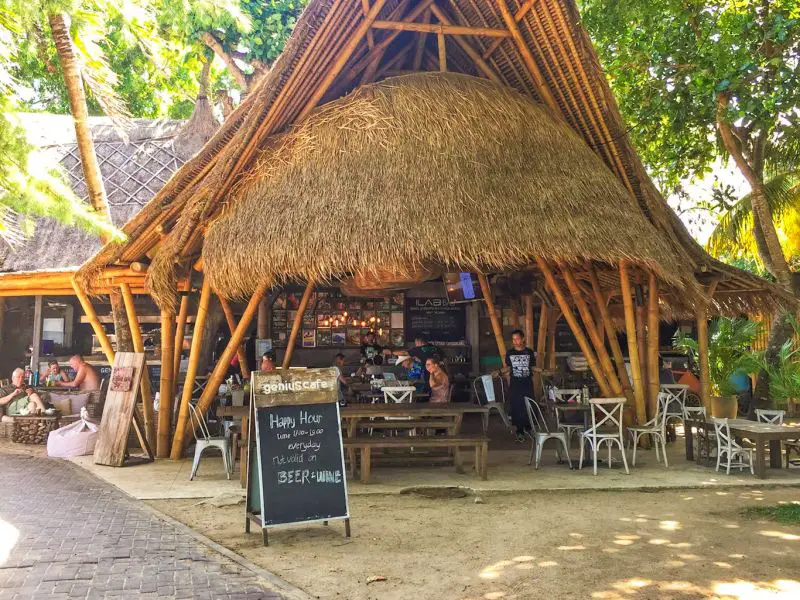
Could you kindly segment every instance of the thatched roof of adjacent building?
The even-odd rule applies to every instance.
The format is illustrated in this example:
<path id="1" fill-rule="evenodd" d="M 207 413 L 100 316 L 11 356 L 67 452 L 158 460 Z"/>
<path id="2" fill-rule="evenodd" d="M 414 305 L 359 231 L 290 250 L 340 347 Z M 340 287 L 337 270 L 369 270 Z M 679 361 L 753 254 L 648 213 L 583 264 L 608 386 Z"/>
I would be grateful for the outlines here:
<path id="1" fill-rule="evenodd" d="M 714 310 L 729 312 L 770 309 L 794 301 L 786 292 L 764 280 L 713 260 L 693 239 L 653 185 L 632 146 L 590 40 L 581 24 L 574 0 L 375 0 L 366 13 L 362 0 L 310 0 L 281 57 L 198 155 L 188 162 L 125 228 L 129 242 L 109 245 L 79 271 L 79 281 L 88 288 L 106 266 L 130 264 L 159 247 L 149 271 L 151 291 L 165 307 L 175 306 L 174 282 L 200 255 L 209 223 L 223 219 L 208 231 L 208 241 L 221 242 L 230 202 L 229 232 L 238 202 L 252 212 L 261 198 L 263 212 L 298 223 L 318 223 L 310 190 L 320 189 L 315 181 L 304 181 L 298 191 L 298 205 L 289 213 L 286 183 L 282 196 L 267 184 L 275 169 L 302 177 L 322 175 L 335 166 L 265 164 L 271 145 L 280 139 L 300 155 L 295 129 L 284 138 L 275 137 L 308 118 L 319 119 L 324 107 L 314 117 L 314 109 L 340 98 L 359 87 L 403 72 L 440 71 L 439 56 L 445 54 L 447 71 L 487 79 L 527 98 L 527 106 L 544 105 L 571 128 L 619 182 L 616 191 L 575 147 L 559 139 L 550 145 L 582 158 L 574 166 L 574 182 L 553 212 L 569 218 L 551 219 L 536 212 L 543 230 L 523 244 L 521 254 L 536 251 L 555 261 L 570 261 L 580 254 L 602 262 L 624 253 L 657 271 L 673 288 L 662 297 L 676 311 L 691 307 L 698 300 L 695 281 L 715 283 Z M 459 219 L 477 211 L 470 223 L 479 222 L 483 208 L 508 209 L 482 185 L 483 198 L 452 195 L 434 208 L 461 206 Z M 290 269 L 262 264 L 268 270 L 251 274 L 254 279 L 330 273 L 342 266 L 311 255 L 313 268 L 295 262 Z M 417 226 L 401 246 L 452 261 L 443 245 L 465 243 L 449 239 L 434 245 L 435 234 Z M 284 255 L 298 261 L 297 246 L 317 244 L 317 230 L 302 228 L 287 231 L 281 248 L 269 248 L 270 256 Z M 493 214 L 486 234 L 488 254 L 463 255 L 463 260 L 499 266 L 501 217 Z M 231 289 L 216 289 L 223 295 L 245 292 L 245 286 L 235 286 L 236 277 L 223 275 L 222 266 L 243 268 L 243 259 L 217 260 L 210 246 L 211 278 Z M 364 236 L 357 216 L 331 225 L 330 233 L 349 251 Z M 352 175 L 376 195 L 373 210 L 398 219 L 398 210 L 383 207 L 393 200 L 364 174 Z M 494 178 L 506 193 L 518 200 L 533 180 L 545 181 L 543 172 L 520 181 L 519 191 L 500 177 L 505 168 L 481 172 Z M 591 231 L 608 229 L 580 215 L 581 210 L 612 222 L 621 241 L 602 235 L 592 241 Z M 594 207 L 591 189 L 580 190 L 580 181 L 600 181 L 606 207 Z M 571 233 L 592 246 L 592 254 L 565 243 Z M 564 166 L 550 161 L 553 181 L 565 182 Z M 342 198 L 344 206 L 368 208 L 366 197 Z M 423 163 L 447 158 L 432 156 L 430 150 L 415 167 L 433 175 Z M 584 202 L 568 215 L 569 197 L 577 192 Z M 617 283 L 610 269 L 600 276 L 612 292 Z M 416 189 L 436 190 L 436 181 L 415 182 Z M 490 139 L 484 141 L 505 159 L 513 158 Z M 548 156 L 537 149 L 526 149 L 516 157 Z M 364 141 L 370 134 L 347 132 L 347 140 Z M 331 143 L 304 149 L 309 159 Z M 488 137 L 491 124 L 469 121 Z M 409 201 L 394 181 L 387 190 Z M 243 240 L 228 239 L 230 252 Z M 339 155 L 343 165 L 348 162 L 346 146 Z M 249 182 L 249 177 L 261 173 L 263 181 Z M 437 44 L 437 33 L 445 34 L 443 47 Z M 469 167 L 462 164 L 454 172 L 469 173 Z M 539 138 L 526 131 L 525 143 Z M 514 119 L 513 114 L 502 116 L 506 125 Z M 380 250 L 380 259 L 389 257 L 388 251 Z M 550 131 L 562 131 L 548 121 Z M 507 171 L 519 177 L 521 168 Z M 622 201 L 620 189 L 630 197 Z M 552 203 L 539 201 L 540 209 Z M 527 222 L 521 231 L 532 231 Z"/>

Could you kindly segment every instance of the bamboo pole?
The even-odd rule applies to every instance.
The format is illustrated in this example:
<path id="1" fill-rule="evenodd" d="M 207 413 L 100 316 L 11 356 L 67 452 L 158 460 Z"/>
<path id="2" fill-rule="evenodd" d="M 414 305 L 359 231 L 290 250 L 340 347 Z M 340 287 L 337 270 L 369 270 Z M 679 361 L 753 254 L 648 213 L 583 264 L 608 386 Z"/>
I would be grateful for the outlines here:
<path id="1" fill-rule="evenodd" d="M 115 354 L 107 335 L 102 325 L 99 320 L 92 304 L 85 292 L 84 292 L 73 279 L 72 285 L 76 295 L 80 302 L 85 314 L 88 319 L 105 355 L 109 365 L 113 365 Z"/>
<path id="2" fill-rule="evenodd" d="M 625 395 L 633 404 L 635 400 L 632 386 L 628 372 L 625 366 L 625 360 L 617 336 L 616 327 L 609 314 L 605 298 L 602 291 L 594 266 L 587 264 L 586 269 L 589 276 L 591 286 L 596 305 L 603 320 L 607 335 L 616 367 L 619 379 Z"/>
<path id="3" fill-rule="evenodd" d="M 447 72 L 446 46 L 444 33 L 440 30 L 437 35 L 438 60 L 440 72 Z"/>
<path id="4" fill-rule="evenodd" d="M 649 414 L 654 417 L 658 404 L 658 396 L 660 389 L 659 364 L 659 291 L 658 280 L 654 272 L 648 272 L 648 297 L 647 320 L 648 364 Z"/>
<path id="5" fill-rule="evenodd" d="M 526 0 L 514 16 L 515 22 L 519 23 L 538 0 Z M 483 53 L 482 58 L 488 59 L 503 42 L 503 38 L 496 38 L 486 49 Z"/>
<path id="6" fill-rule="evenodd" d="M 557 323 L 560 317 L 560 313 L 551 307 L 548 307 L 549 311 L 547 329 L 547 346 L 545 366 L 548 371 L 555 371 L 556 367 L 556 333 Z"/>
<path id="7" fill-rule="evenodd" d="M 170 311 L 161 310 L 161 359 L 160 392 L 157 442 L 156 453 L 157 458 L 169 458 L 170 445 L 169 447 L 172 422 L 174 377 L 173 370 L 175 313 Z"/>
<path id="8" fill-rule="evenodd" d="M 501 83 L 500 79 L 497 75 L 485 61 L 481 55 L 461 36 L 453 36 L 452 38 L 456 43 L 469 57 L 474 63 L 477 68 L 489 79 L 497 83 Z M 445 13 L 435 4 L 431 4 L 431 12 L 446 26 L 450 26 L 452 23 Z M 503 38 L 496 38 L 501 41 Z"/>
<path id="9" fill-rule="evenodd" d="M 649 412 L 649 404 L 648 400 L 649 392 L 649 382 L 647 360 L 648 354 L 646 335 L 646 325 L 647 321 L 646 314 L 646 306 L 642 305 L 635 305 L 636 325 L 636 338 L 639 354 L 640 364 L 640 368 L 642 375 L 642 384 L 645 391 L 645 402 Z"/>
<path id="10" fill-rule="evenodd" d="M 701 400 L 703 405 L 710 411 L 711 386 L 710 377 L 709 354 L 708 321 L 708 312 L 707 305 L 704 303 L 697 308 L 698 355 L 701 387 Z"/>
<path id="11" fill-rule="evenodd" d="M 313 290 L 314 284 L 314 280 L 309 280 L 300 302 L 298 308 L 292 327 L 288 341 L 282 364 L 282 368 L 288 368 L 291 364 L 295 344 L 301 328 L 303 315 L 310 299 L 311 294 Z"/>
<path id="12" fill-rule="evenodd" d="M 269 308 L 267 305 L 267 301 L 265 298 L 259 305 L 257 317 L 257 335 L 258 339 L 264 339 L 268 337 L 268 330 Z"/>
<path id="13" fill-rule="evenodd" d="M 407 31 L 423 33 L 435 33 L 438 35 L 457 35 L 478 36 L 507 38 L 512 35 L 508 30 L 485 27 L 475 27 L 454 25 L 421 23 L 417 22 L 395 21 L 376 20 L 372 25 L 373 29 L 400 31 Z"/>
<path id="14" fill-rule="evenodd" d="M 645 393 L 642 379 L 641 366 L 636 335 L 635 312 L 632 296 L 632 291 L 626 261 L 621 260 L 619 264 L 620 283 L 624 309 L 627 339 L 633 384 L 636 415 L 638 423 L 642 424 L 646 422 L 646 412 Z"/>
<path id="15" fill-rule="evenodd" d="M 542 258 L 537 256 L 536 260 L 539 267 L 565 318 L 581 350 L 584 355 L 604 397 L 614 397 L 611 388 L 597 358 L 581 328 L 550 268 Z"/>
<path id="16" fill-rule="evenodd" d="M 229 302 L 223 297 L 218 294 L 218 297 L 230 331 L 232 336 L 237 327 L 237 323 Z M 245 350 L 242 344 L 240 344 L 237 349 L 237 354 L 239 361 L 241 373 L 244 380 L 249 380 L 250 374 L 247 364 L 247 358 Z M 260 308 L 261 303 L 259 303 Z"/>
<path id="17" fill-rule="evenodd" d="M 179 378 L 181 357 L 185 335 L 185 328 L 188 316 L 189 300 L 188 294 L 183 294 L 181 299 L 175 332 L 173 363 L 173 397 L 177 392 L 178 382 Z"/>
<path id="18" fill-rule="evenodd" d="M 218 388 L 223 379 L 232 358 L 237 348 L 241 343 L 251 323 L 257 312 L 258 306 L 268 287 L 266 283 L 262 283 L 256 290 L 248 303 L 238 324 L 216 365 L 197 404 L 197 410 L 202 416 L 207 411 L 216 396 Z"/>
<path id="19" fill-rule="evenodd" d="M 549 315 L 549 308 L 543 301 L 540 310 L 540 314 L 538 332 L 536 343 L 536 349 L 534 377 L 534 393 L 540 400 L 543 395 L 543 389 L 542 372 L 545 366 L 545 356 Z M 527 306 L 529 300 L 532 314 L 532 296 L 526 296 L 526 326 L 527 324 Z M 531 314 L 530 323 L 530 329 L 533 330 L 533 319 Z"/>
<path id="20" fill-rule="evenodd" d="M 185 377 L 173 441 L 170 454 L 170 459 L 177 460 L 181 458 L 183 451 L 189 414 L 189 404 L 192 397 L 203 341 L 203 334 L 211 297 L 211 290 L 209 280 L 204 277 L 198 304 L 197 313 L 194 325 L 186 375 Z"/>
<path id="21" fill-rule="evenodd" d="M 155 431 L 155 422 L 152 392 L 147 365 L 145 360 L 140 386 L 141 391 L 145 434 L 147 441 L 152 449 L 155 445 L 156 440 Z M 143 340 L 132 293 L 128 284 L 121 284 L 120 288 L 131 332 L 134 351 L 138 353 L 144 353 Z"/>
<path id="22" fill-rule="evenodd" d="M 524 295 L 524 329 L 526 338 L 529 344 L 533 343 L 534 335 L 534 300 L 533 295 Z M 541 321 L 540 323 L 540 333 L 541 331 Z"/>
<path id="23" fill-rule="evenodd" d="M 606 349 L 604 342 L 596 328 L 594 319 L 582 294 L 577 285 L 574 275 L 569 267 L 565 265 L 560 268 L 563 275 L 569 291 L 584 323 L 585 328 L 593 345 L 602 369 L 609 384 L 612 392 L 615 396 L 619 396 L 623 394 L 623 389 L 617 377 L 610 357 Z"/>
<path id="24" fill-rule="evenodd" d="M 412 66 L 412 71 L 419 71 L 421 66 L 422 60 L 427 34 L 426 32 L 420 32 L 416 42 L 415 51 Z M 427 10 L 424 14 L 422 19 L 423 23 L 427 23 L 430 21 L 431 11 Z"/>
<path id="25" fill-rule="evenodd" d="M 478 278 L 483 297 L 486 304 L 488 316 L 494 333 L 502 365 L 504 363 L 507 350 L 503 334 L 502 326 L 498 318 L 495 305 L 491 295 L 491 290 L 486 276 L 482 273 L 478 272 Z"/>

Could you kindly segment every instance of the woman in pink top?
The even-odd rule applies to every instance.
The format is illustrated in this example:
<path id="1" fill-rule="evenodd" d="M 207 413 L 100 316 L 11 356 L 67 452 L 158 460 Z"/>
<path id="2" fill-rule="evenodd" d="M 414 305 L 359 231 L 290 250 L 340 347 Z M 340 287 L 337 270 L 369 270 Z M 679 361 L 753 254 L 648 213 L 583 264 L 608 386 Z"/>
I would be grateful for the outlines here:
<path id="1" fill-rule="evenodd" d="M 449 383 L 449 379 L 447 374 L 442 368 L 441 362 L 435 358 L 429 358 L 426 362 L 426 369 L 430 375 L 429 382 L 431 392 L 430 403 L 445 403 L 448 401 Z"/>

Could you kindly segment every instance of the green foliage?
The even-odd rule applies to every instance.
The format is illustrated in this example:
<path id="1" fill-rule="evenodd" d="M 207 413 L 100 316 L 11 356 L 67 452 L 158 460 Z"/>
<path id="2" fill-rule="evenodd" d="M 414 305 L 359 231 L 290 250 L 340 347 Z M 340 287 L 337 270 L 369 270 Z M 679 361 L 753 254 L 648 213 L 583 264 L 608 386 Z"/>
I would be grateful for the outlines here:
<path id="1" fill-rule="evenodd" d="M 791 162 L 796 169 L 800 136 L 797 124 L 800 101 L 800 4 L 795 0 L 772 0 L 765 2 L 717 0 L 579 0 L 585 23 L 593 38 L 629 128 L 629 133 L 645 162 L 667 193 L 675 189 L 683 178 L 705 175 L 717 158 L 725 155 L 717 139 L 717 95 L 728 94 L 730 101 L 726 117 L 745 137 L 763 131 L 771 142 L 766 161 L 776 169 Z"/>
<path id="2" fill-rule="evenodd" d="M 743 509 L 743 514 L 748 517 L 759 518 L 765 518 L 787 524 L 800 524 L 800 503 L 794 502 L 790 503 L 766 506 L 753 506 Z"/>
<path id="3" fill-rule="evenodd" d="M 796 345 L 794 339 L 789 339 L 781 347 L 778 353 L 777 360 L 771 361 L 763 360 L 762 366 L 768 377 L 770 398 L 779 406 L 786 406 L 789 399 L 800 399 L 800 345 Z M 795 339 L 800 339 L 800 323 L 794 315 L 788 314 L 783 317 L 791 324 Z"/>
<path id="4" fill-rule="evenodd" d="M 735 319 L 720 317 L 712 322 L 709 332 L 709 368 L 711 382 L 715 395 L 732 396 L 736 391 L 731 381 L 731 377 L 738 373 L 754 374 L 762 367 L 761 354 L 750 350 L 761 329 L 761 324 L 741 318 Z M 673 347 L 689 355 L 696 364 L 698 361 L 698 345 L 696 340 L 678 330 L 673 339 Z"/>

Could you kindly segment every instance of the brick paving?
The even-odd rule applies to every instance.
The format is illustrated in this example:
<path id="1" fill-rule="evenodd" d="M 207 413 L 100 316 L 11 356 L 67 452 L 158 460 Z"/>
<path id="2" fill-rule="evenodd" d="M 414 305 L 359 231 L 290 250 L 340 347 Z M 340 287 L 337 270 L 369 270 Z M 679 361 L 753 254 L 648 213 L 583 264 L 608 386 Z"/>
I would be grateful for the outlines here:
<path id="1" fill-rule="evenodd" d="M 283 600 L 285 596 L 273 589 L 255 573 L 214 552 L 186 532 L 165 521 L 112 487 L 60 460 L 5 454 L 0 454 L 0 600 L 23 599 L 121 599 L 136 598 L 232 600 Z M 14 527 L 20 534 L 6 558 L 14 536 Z"/>

